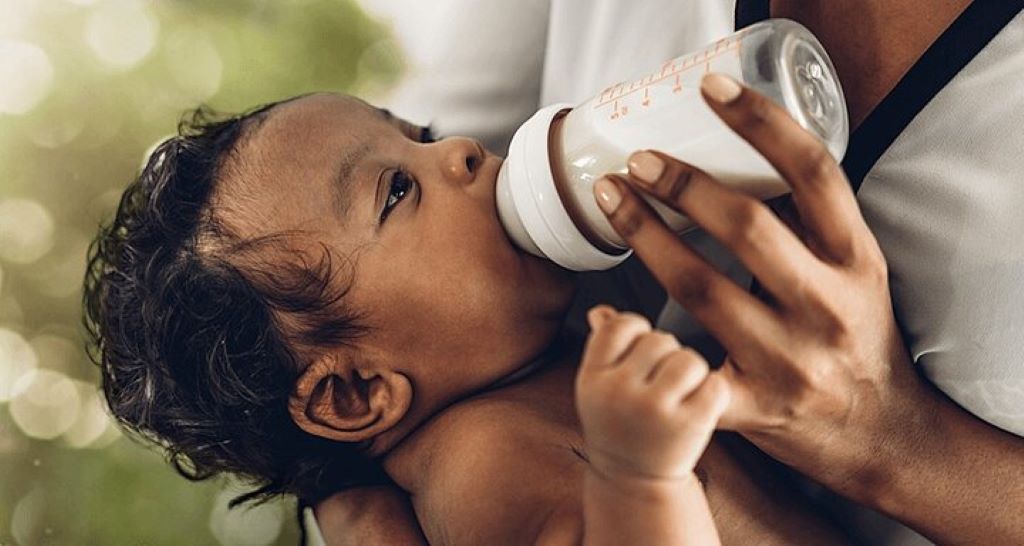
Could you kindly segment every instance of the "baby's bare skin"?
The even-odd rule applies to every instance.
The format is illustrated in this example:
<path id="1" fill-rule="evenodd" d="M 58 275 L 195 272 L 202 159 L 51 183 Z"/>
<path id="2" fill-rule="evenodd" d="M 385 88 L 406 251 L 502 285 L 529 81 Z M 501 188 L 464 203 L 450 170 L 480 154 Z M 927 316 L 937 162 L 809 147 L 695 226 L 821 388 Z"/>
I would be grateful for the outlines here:
<path id="1" fill-rule="evenodd" d="M 399 446 L 386 460 L 386 468 L 396 482 L 411 493 L 409 498 L 397 497 L 394 490 L 354 491 L 348 494 L 356 503 L 347 503 L 345 492 L 317 506 L 317 515 L 328 544 L 373 543 L 400 535 L 408 539 L 420 537 L 419 525 L 430 544 L 532 544 L 548 517 L 581 514 L 586 461 L 580 457 L 584 444 L 574 401 L 574 383 L 579 361 L 579 352 L 572 352 L 547 367 L 518 382 L 459 403 L 441 413 Z M 771 488 L 765 479 L 756 479 L 721 442 L 713 440 L 696 471 L 705 482 L 708 499 L 723 544 L 846 543 L 839 532 L 810 512 L 806 503 L 797 495 L 785 489 Z M 516 535 L 500 534 L 503 522 L 518 522 Z M 352 510 L 354 504 L 364 507 L 357 512 Z M 544 531 L 557 535 L 558 529 Z"/>

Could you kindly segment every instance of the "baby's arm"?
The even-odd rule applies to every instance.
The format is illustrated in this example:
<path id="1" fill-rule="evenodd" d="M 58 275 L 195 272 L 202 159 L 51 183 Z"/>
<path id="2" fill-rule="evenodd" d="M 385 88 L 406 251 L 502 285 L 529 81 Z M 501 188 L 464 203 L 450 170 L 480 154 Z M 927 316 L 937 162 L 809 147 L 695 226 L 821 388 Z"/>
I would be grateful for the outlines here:
<path id="1" fill-rule="evenodd" d="M 589 462 L 584 483 L 583 511 L 584 521 L 583 544 L 659 544 L 674 545 L 719 544 L 719 540 L 704 492 L 693 471 L 729 399 L 727 383 L 708 368 L 706 361 L 692 350 L 681 347 L 672 335 L 651 330 L 650 324 L 641 317 L 602 306 L 592 310 L 588 316 L 592 329 L 577 378 L 577 403 Z"/>

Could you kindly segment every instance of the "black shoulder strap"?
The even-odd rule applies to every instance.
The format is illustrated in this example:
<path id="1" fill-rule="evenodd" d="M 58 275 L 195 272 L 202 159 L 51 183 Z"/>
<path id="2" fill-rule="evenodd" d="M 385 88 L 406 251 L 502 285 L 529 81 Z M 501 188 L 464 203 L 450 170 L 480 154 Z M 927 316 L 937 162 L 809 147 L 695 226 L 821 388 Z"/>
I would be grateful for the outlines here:
<path id="1" fill-rule="evenodd" d="M 843 166 L 855 192 L 859 189 L 866 175 L 895 140 L 924 108 L 1024 7 L 1024 0 L 975 0 L 928 49 L 894 88 L 851 135 Z M 736 27 L 740 28 L 769 17 L 769 0 L 736 0 Z"/>
<path id="2" fill-rule="evenodd" d="M 737 0 L 735 10 L 735 28 L 738 30 L 755 23 L 766 19 L 770 17 L 770 0 Z"/>
<path id="3" fill-rule="evenodd" d="M 864 178 L 894 141 L 935 96 L 1024 8 L 1024 0 L 975 0 L 928 49 L 894 88 L 851 135 L 850 142 L 843 165 L 854 191 L 859 190 Z"/>

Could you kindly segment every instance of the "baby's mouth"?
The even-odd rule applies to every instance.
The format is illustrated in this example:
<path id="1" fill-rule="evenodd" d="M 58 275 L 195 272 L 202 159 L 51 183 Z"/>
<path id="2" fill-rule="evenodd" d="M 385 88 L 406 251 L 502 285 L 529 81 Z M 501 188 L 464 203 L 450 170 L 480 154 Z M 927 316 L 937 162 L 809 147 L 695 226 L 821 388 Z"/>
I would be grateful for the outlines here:
<path id="1" fill-rule="evenodd" d="M 511 237 L 501 221 L 498 209 L 497 198 L 497 185 L 498 177 L 501 167 L 504 163 L 505 159 L 497 156 L 491 156 L 497 159 L 498 164 L 494 171 L 495 175 L 491 184 L 491 203 L 495 220 L 501 233 L 503 238 L 511 248 L 517 255 L 522 253 L 522 251 Z"/>

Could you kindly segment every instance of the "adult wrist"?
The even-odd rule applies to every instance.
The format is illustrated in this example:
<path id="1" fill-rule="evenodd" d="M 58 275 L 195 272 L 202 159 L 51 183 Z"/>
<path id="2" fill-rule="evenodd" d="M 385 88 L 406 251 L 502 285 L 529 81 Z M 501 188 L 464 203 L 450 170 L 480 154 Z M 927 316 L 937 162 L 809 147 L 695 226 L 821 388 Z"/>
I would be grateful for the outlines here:
<path id="1" fill-rule="evenodd" d="M 915 375 L 912 379 L 913 384 L 904 384 L 889 397 L 891 404 L 879 404 L 885 410 L 878 413 L 875 430 L 860 441 L 864 444 L 856 446 L 857 454 L 851 458 L 851 471 L 847 483 L 839 485 L 834 489 L 860 503 L 891 515 L 898 515 L 901 506 L 906 500 L 906 484 L 922 478 L 920 474 L 923 469 L 943 467 L 935 463 L 935 457 L 942 456 L 948 446 L 937 445 L 936 440 L 946 436 L 943 432 L 944 401 Z M 937 444 L 947 443 L 941 440 Z"/>

